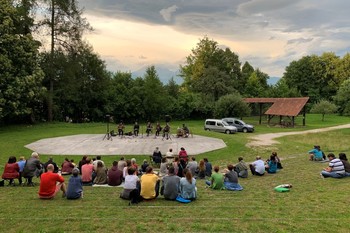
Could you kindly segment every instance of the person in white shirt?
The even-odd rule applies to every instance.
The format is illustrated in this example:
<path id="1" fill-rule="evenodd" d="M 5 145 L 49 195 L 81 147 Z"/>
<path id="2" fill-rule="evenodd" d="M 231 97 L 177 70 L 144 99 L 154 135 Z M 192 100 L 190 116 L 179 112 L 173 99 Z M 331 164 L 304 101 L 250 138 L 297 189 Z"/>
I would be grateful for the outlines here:
<path id="1" fill-rule="evenodd" d="M 265 174 L 265 164 L 263 160 L 262 160 L 260 156 L 257 156 L 255 161 L 251 164 L 249 165 L 250 167 L 250 169 L 253 175 L 262 176 Z"/>

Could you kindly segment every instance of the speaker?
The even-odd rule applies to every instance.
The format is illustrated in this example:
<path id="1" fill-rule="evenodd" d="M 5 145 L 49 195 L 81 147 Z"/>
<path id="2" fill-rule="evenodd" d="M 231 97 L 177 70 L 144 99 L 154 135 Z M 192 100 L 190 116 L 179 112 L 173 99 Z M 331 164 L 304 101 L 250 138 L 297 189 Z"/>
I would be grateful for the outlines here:
<path id="1" fill-rule="evenodd" d="M 169 115 L 165 115 L 165 122 L 167 123 L 171 121 L 171 116 Z"/>

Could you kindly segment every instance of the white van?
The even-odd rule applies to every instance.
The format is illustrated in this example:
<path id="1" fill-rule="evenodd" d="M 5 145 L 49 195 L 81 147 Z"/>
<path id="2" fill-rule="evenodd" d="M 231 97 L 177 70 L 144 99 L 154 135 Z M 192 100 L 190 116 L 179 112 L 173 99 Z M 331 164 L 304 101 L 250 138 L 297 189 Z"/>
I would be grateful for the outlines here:
<path id="1" fill-rule="evenodd" d="M 237 128 L 235 126 L 231 126 L 229 125 L 225 122 L 219 119 L 206 119 L 204 127 L 204 130 L 222 132 L 228 134 L 235 133 L 237 132 Z"/>

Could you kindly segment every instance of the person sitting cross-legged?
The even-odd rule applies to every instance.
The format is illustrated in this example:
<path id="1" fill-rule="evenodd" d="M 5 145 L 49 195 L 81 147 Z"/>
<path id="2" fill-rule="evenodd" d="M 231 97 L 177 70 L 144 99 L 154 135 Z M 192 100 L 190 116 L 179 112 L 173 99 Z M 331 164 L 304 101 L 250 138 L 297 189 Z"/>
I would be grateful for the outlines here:
<path id="1" fill-rule="evenodd" d="M 327 156 L 330 162 L 329 163 L 328 167 L 324 169 L 321 173 L 321 176 L 325 178 L 329 177 L 336 178 L 341 178 L 345 177 L 345 169 L 343 164 L 341 160 L 335 157 L 336 156 L 332 153 L 329 153 Z"/>
<path id="2" fill-rule="evenodd" d="M 179 192 L 179 196 L 185 199 L 191 200 L 195 200 L 197 198 L 197 194 L 196 181 L 193 177 L 190 170 L 186 169 L 184 169 L 184 178 L 183 176 L 180 180 Z"/>
<path id="3" fill-rule="evenodd" d="M 170 166 L 168 170 L 168 175 L 164 176 L 162 181 L 161 194 L 162 195 L 163 195 L 166 200 L 175 200 L 178 195 L 178 192 L 180 180 L 181 178 L 176 175 L 175 174 L 175 170 L 173 166 Z"/>
<path id="4" fill-rule="evenodd" d="M 76 199 L 83 198 L 83 186 L 81 177 L 79 175 L 80 172 L 78 168 L 73 168 L 72 173 L 72 175 L 69 180 L 66 195 L 67 199 Z"/>
<path id="5" fill-rule="evenodd" d="M 259 176 L 263 176 L 265 173 L 265 165 L 263 160 L 262 160 L 260 156 L 257 156 L 255 161 L 251 164 L 249 165 L 250 167 L 250 169 L 253 175 Z"/>
<path id="6" fill-rule="evenodd" d="M 214 166 L 214 173 L 212 173 L 211 178 L 208 182 L 207 180 L 206 183 L 211 188 L 217 190 L 225 189 L 224 188 L 224 177 L 222 173 L 219 173 L 219 166 Z"/>
<path id="7" fill-rule="evenodd" d="M 143 199 L 148 200 L 155 199 L 159 194 L 159 184 L 160 180 L 158 176 L 155 173 L 154 175 L 153 168 L 150 166 L 146 168 L 146 174 L 143 174 L 140 179 L 141 189 L 140 195 Z"/>
<path id="8" fill-rule="evenodd" d="M 54 170 L 54 166 L 50 163 L 47 167 L 47 172 L 46 172 L 42 174 L 40 179 L 39 198 L 42 199 L 50 199 L 54 198 L 57 193 L 61 190 L 63 192 L 62 197 L 66 197 L 66 187 L 64 182 L 64 178 L 59 174 L 53 172 Z"/>
<path id="9" fill-rule="evenodd" d="M 242 186 L 238 183 L 238 177 L 237 173 L 233 170 L 234 168 L 235 167 L 231 164 L 227 166 L 228 171 L 227 169 L 225 172 L 224 179 L 224 186 L 226 190 L 235 191 L 239 191 L 243 190 Z"/>

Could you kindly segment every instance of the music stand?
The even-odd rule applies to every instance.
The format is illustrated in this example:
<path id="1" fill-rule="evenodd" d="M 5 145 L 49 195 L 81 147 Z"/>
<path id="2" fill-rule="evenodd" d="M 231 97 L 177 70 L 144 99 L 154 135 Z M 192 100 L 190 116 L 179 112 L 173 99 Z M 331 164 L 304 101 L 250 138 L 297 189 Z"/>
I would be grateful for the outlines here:
<path id="1" fill-rule="evenodd" d="M 110 115 L 106 115 L 106 122 L 107 120 L 106 129 L 107 130 L 105 136 L 104 134 L 103 140 L 108 139 L 106 140 L 111 140 L 112 142 L 113 138 L 112 140 L 112 136 L 110 132 L 109 127 Z"/>

